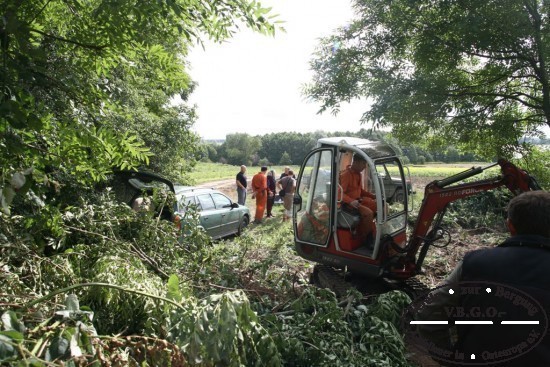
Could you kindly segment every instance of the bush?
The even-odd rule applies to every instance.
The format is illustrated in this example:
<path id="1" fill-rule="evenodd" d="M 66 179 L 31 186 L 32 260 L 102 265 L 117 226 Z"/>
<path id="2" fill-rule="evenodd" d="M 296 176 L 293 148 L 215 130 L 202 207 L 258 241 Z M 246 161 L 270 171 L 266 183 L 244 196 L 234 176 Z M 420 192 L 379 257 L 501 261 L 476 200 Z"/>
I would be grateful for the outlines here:
<path id="1" fill-rule="evenodd" d="M 484 227 L 505 229 L 506 208 L 508 203 L 513 196 L 506 187 L 495 190 L 485 191 L 479 193 L 474 196 L 458 200 L 450 204 L 448 212 L 444 220 L 448 223 L 451 222 L 458 225 L 462 228 L 469 229 Z M 489 173 L 474 177 L 476 181 L 484 178 L 493 177 L 494 174 Z"/>
<path id="2" fill-rule="evenodd" d="M 544 147 L 540 147 L 534 146 L 529 154 L 520 159 L 513 160 L 515 161 L 513 162 L 523 169 L 529 172 L 530 175 L 535 177 L 539 185 L 546 190 L 550 190 L 550 149 L 544 149 Z"/>
<path id="3" fill-rule="evenodd" d="M 191 365 L 212 366 L 281 366 L 280 355 L 272 338 L 259 322 L 258 317 L 251 309 L 249 300 L 242 291 L 234 291 L 216 295 L 212 295 L 199 302 L 188 300 L 183 309 L 174 309 L 171 315 L 169 340 L 180 346 L 187 356 Z"/>
<path id="4" fill-rule="evenodd" d="M 32 300 L 30 312 L 22 311 L 23 318 L 33 320 L 21 334 L 12 333 L 23 348 L 18 351 L 0 337 L 0 349 L 7 344 L 9 361 L 47 359 L 46 351 L 61 351 L 56 362 L 69 364 L 71 351 L 81 348 L 84 354 L 77 363 L 107 362 L 136 365 L 245 365 L 346 366 L 353 365 L 406 366 L 403 342 L 393 323 L 402 304 L 393 293 L 379 297 L 377 302 L 367 306 L 360 304 L 361 295 L 351 292 L 346 305 L 339 304 L 332 292 L 312 287 L 307 281 L 310 263 L 296 256 L 291 245 L 292 228 L 270 220 L 233 241 L 212 243 L 202 230 L 197 229 L 196 214 L 189 210 L 184 219 L 183 236 L 179 239 L 172 223 L 156 219 L 146 212 L 136 213 L 123 204 L 115 203 L 107 193 L 83 197 L 72 205 L 61 205 L 44 210 L 30 208 L 29 213 L 38 210 L 32 222 L 25 216 L 14 216 L 0 223 L 0 244 L 10 244 L 0 248 L 8 301 L 21 310 Z M 73 319 L 59 323 L 54 316 L 68 290 L 74 291 L 84 306 L 88 333 L 80 332 Z M 25 226 L 31 223 L 31 233 L 48 233 L 47 247 L 52 251 L 48 257 Z M 78 332 L 78 345 L 60 348 Z M 94 325 L 102 335 L 99 339 L 91 329 Z M 90 282 L 111 283 L 107 285 L 83 285 Z M 89 318 L 94 313 L 93 326 Z"/>
<path id="5" fill-rule="evenodd" d="M 263 158 L 258 161 L 258 165 L 263 166 L 269 166 L 271 164 L 268 159 L 264 157 L 265 158 Z"/>

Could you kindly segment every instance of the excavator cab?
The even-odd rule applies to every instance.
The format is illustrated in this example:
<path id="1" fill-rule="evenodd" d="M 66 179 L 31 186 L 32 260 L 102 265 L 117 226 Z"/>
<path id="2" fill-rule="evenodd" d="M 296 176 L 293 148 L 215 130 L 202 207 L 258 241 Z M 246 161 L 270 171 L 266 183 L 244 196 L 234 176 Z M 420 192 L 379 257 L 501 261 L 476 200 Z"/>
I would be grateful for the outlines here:
<path id="1" fill-rule="evenodd" d="M 390 146 L 381 142 L 357 138 L 337 137 L 320 139 L 316 148 L 307 155 L 300 170 L 294 201 L 293 223 L 296 249 L 299 255 L 309 260 L 335 268 L 346 268 L 351 272 L 370 277 L 384 277 L 402 280 L 410 279 L 421 272 L 423 262 L 429 249 L 435 242 L 446 238 L 450 243 L 450 233 L 443 228 L 442 221 L 449 203 L 505 186 L 515 195 L 540 188 L 535 179 L 526 172 L 505 159 L 501 159 L 484 167 L 474 167 L 446 178 L 433 181 L 426 186 L 416 222 L 408 239 L 406 235 L 410 191 L 410 179 L 406 179 L 402 164 L 395 152 Z M 361 174 L 361 187 L 375 196 L 376 210 L 372 225 L 367 223 L 372 230 L 370 241 L 364 241 L 356 232 L 362 218 L 342 204 L 343 195 L 339 177 L 352 162 L 354 155 L 362 157 L 366 162 L 365 168 Z M 500 166 L 500 174 L 494 177 L 470 180 L 475 176 L 495 166 Z"/>
<path id="2" fill-rule="evenodd" d="M 382 275 L 386 258 L 391 254 L 387 250 L 386 241 L 404 248 L 407 240 L 406 232 L 410 186 L 410 180 L 406 180 L 402 163 L 390 146 L 381 142 L 364 139 L 347 137 L 320 139 L 316 148 L 305 157 L 298 177 L 294 205 L 293 219 L 296 249 L 301 256 L 309 260 L 339 268 L 346 267 L 353 272 L 375 277 Z M 361 174 L 363 189 L 375 195 L 377 211 L 374 216 L 373 230 L 371 238 L 368 242 L 358 235 L 359 213 L 349 209 L 342 201 L 342 188 L 340 184 L 340 176 L 352 163 L 354 155 L 359 155 L 366 160 L 366 167 Z"/>

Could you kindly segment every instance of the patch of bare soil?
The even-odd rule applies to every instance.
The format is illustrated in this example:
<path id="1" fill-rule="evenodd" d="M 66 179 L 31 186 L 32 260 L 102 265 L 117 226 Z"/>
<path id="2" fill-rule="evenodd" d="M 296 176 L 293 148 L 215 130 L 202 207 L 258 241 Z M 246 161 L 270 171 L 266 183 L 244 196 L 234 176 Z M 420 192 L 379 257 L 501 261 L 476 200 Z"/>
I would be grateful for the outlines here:
<path id="1" fill-rule="evenodd" d="M 231 198 L 235 197 L 235 201 L 237 196 L 236 189 L 235 179 L 226 179 L 224 180 L 216 181 L 204 183 L 202 184 L 198 184 L 197 187 L 210 188 L 218 190 L 222 192 Z"/>
<path id="2" fill-rule="evenodd" d="M 423 269 L 424 275 L 421 275 L 417 278 L 432 288 L 441 283 L 463 258 L 467 252 L 483 248 L 492 247 L 496 246 L 506 238 L 507 234 L 497 229 L 484 227 L 467 230 L 468 229 L 454 229 L 450 230 L 451 240 L 448 246 L 441 248 L 431 247 L 423 265 Z"/>
<path id="3" fill-rule="evenodd" d="M 227 179 L 225 180 L 214 181 L 196 185 L 197 187 L 210 188 L 217 190 L 223 193 L 231 199 L 232 201 L 237 202 L 237 197 L 236 184 L 234 179 Z M 251 198 L 251 193 L 250 189 L 248 190 L 245 205 L 249 208 L 252 219 L 255 213 L 255 200 Z M 250 188 L 250 181 L 249 186 Z"/>

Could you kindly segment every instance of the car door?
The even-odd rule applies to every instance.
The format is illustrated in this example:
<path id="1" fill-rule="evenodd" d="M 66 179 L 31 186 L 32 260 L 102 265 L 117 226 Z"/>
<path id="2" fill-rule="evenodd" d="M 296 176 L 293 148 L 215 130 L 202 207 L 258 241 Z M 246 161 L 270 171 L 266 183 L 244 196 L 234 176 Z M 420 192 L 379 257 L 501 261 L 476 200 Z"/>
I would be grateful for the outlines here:
<path id="1" fill-rule="evenodd" d="M 185 211 L 189 208 L 197 207 L 196 206 L 197 204 L 195 196 L 191 195 L 183 195 L 178 199 L 177 204 L 177 208 L 176 210 L 180 213 L 185 213 Z"/>
<path id="2" fill-rule="evenodd" d="M 221 236 L 226 236 L 237 232 L 240 222 L 240 212 L 231 207 L 233 202 L 226 196 L 220 193 L 212 193 L 212 197 L 216 206 L 216 208 L 219 212 L 221 216 Z"/>
<path id="3" fill-rule="evenodd" d="M 213 238 L 219 238 L 222 234 L 222 223 L 221 210 L 218 210 L 210 194 L 206 193 L 207 194 L 201 194 L 196 196 L 198 207 L 200 214 L 200 222 L 203 227 L 209 235 Z"/>

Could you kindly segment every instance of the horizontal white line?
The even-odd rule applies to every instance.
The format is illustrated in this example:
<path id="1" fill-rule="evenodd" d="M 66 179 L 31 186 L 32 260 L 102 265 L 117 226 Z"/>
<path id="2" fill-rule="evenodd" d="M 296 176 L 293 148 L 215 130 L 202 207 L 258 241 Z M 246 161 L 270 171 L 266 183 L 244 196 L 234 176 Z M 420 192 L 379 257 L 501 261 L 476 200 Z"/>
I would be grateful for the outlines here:
<path id="1" fill-rule="evenodd" d="M 501 324 L 504 325 L 508 324 L 509 325 L 523 325 L 521 324 L 530 325 L 537 325 L 541 322 L 537 321 L 502 321 Z M 410 325 L 429 325 L 444 324 L 448 324 L 448 321 L 410 321 Z M 468 324 L 484 324 L 491 325 L 494 323 L 491 321 L 455 321 L 455 324 L 467 325 Z"/>

